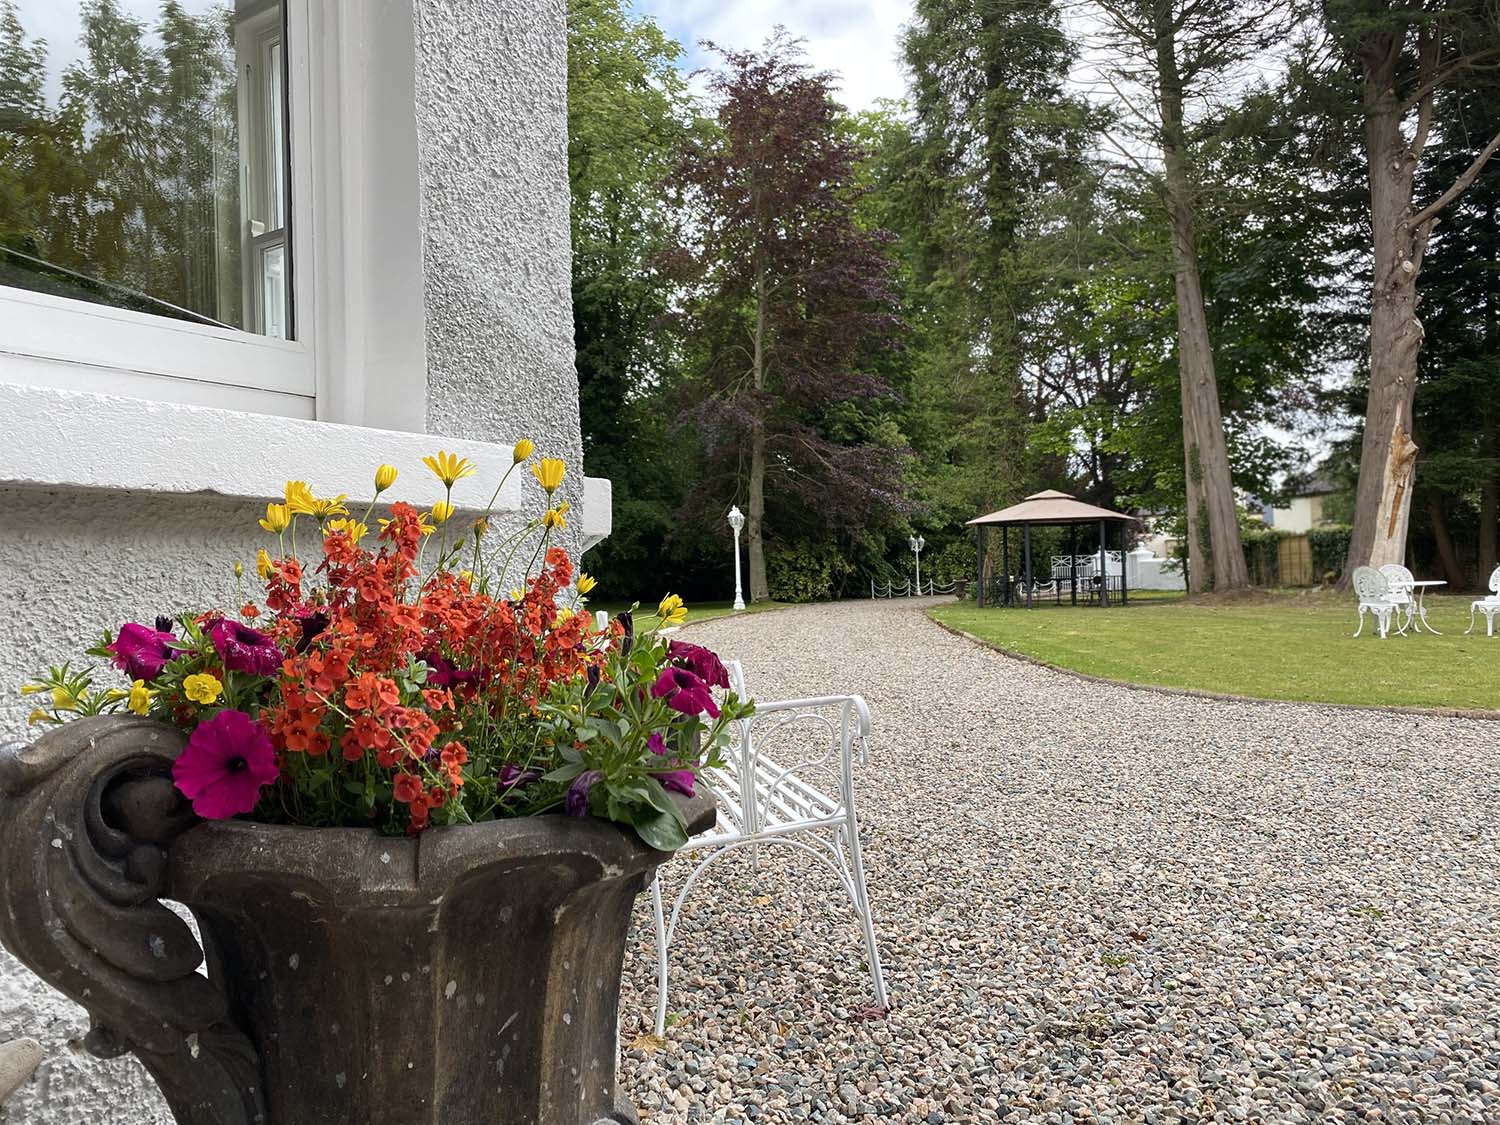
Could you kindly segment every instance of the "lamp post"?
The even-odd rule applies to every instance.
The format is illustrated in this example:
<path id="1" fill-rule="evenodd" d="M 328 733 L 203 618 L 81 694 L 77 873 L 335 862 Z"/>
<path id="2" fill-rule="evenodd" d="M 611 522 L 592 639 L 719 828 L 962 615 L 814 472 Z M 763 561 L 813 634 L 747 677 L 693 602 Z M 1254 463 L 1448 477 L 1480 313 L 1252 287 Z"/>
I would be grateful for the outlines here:
<path id="1" fill-rule="evenodd" d="M 909 538 L 909 544 L 914 553 L 916 561 L 916 592 L 917 596 L 921 596 L 920 561 L 920 552 L 925 546 L 925 539 L 919 535 Z"/>
<path id="2" fill-rule="evenodd" d="M 744 515 L 736 505 L 731 507 L 727 517 L 733 532 L 734 540 L 735 574 L 735 596 L 733 608 L 736 612 L 746 609 L 742 594 L 741 575 L 741 565 L 739 549 L 739 536 L 745 521 Z"/>

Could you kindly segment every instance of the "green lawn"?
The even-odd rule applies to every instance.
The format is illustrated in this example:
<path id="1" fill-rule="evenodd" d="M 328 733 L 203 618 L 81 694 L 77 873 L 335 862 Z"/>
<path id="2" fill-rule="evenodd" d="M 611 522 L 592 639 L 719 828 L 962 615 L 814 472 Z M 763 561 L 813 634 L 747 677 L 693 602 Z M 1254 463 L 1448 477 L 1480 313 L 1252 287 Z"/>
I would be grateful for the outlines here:
<path id="1" fill-rule="evenodd" d="M 731 601 L 717 602 L 697 602 L 687 601 L 688 613 L 685 624 L 731 615 L 733 611 Z M 627 601 L 603 600 L 590 599 L 589 610 L 605 610 L 612 615 L 630 608 L 631 603 Z M 789 603 L 770 602 L 748 603 L 743 613 L 758 613 L 782 608 Z M 655 612 L 659 599 L 641 599 L 638 613 L 650 615 Z"/>
<path id="2" fill-rule="evenodd" d="M 1091 675 L 1137 683 L 1288 700 L 1467 709 L 1500 710 L 1500 636 L 1484 637 L 1482 616 L 1474 635 L 1464 636 L 1471 596 L 1428 597 L 1428 620 L 1445 635 L 1417 634 L 1380 640 L 1368 615 L 1364 633 L 1355 640 L 1356 613 L 1353 595 L 1324 592 L 1278 592 L 1227 603 L 1151 598 L 1112 608 L 975 609 L 971 604 L 936 608 L 930 614 L 940 622 L 972 634 L 1001 649 Z"/>

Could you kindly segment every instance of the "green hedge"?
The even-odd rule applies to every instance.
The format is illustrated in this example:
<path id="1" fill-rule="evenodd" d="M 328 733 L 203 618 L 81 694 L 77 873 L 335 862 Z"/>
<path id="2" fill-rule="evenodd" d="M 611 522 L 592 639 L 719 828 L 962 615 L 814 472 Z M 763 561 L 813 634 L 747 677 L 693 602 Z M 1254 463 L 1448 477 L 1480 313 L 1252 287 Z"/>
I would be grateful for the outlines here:
<path id="1" fill-rule="evenodd" d="M 1308 536 L 1315 575 L 1319 580 L 1327 580 L 1330 575 L 1334 581 L 1342 575 L 1348 552 L 1352 533 L 1352 526 L 1339 524 L 1310 530 Z"/>
<path id="2" fill-rule="evenodd" d="M 775 601 L 798 603 L 831 600 L 836 584 L 841 584 L 853 570 L 852 564 L 834 544 L 798 544 L 789 546 L 776 545 L 767 551 L 767 580 L 771 597 Z"/>

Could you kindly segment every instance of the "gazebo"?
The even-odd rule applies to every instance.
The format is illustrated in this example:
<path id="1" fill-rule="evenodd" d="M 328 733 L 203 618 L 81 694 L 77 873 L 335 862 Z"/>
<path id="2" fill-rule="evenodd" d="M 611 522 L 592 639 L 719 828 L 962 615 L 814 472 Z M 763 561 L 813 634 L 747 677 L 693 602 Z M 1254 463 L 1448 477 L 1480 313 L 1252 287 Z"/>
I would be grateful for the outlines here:
<path id="1" fill-rule="evenodd" d="M 986 549 L 988 528 L 1001 527 L 1003 577 L 1000 586 L 1000 603 L 1009 606 L 1019 600 L 1011 572 L 1009 550 L 1009 527 L 1022 527 L 1021 591 L 1027 608 L 1033 608 L 1040 587 L 1034 576 L 1031 530 L 1033 526 L 1068 526 L 1070 533 L 1070 554 L 1053 559 L 1048 571 L 1049 592 L 1060 602 L 1063 583 L 1068 585 L 1071 604 L 1077 604 L 1081 576 L 1087 596 L 1097 593 L 1100 607 L 1110 605 L 1111 583 L 1115 583 L 1121 605 L 1128 601 L 1125 541 L 1125 527 L 1134 517 L 1079 501 L 1072 496 L 1054 489 L 1028 496 L 1019 504 L 967 521 L 975 530 L 977 555 L 978 605 L 986 605 L 990 577 L 986 572 Z M 1080 556 L 1076 550 L 1079 527 L 1098 530 L 1098 551 Z M 1111 573 L 1107 530 L 1113 524 L 1119 529 L 1118 571 Z"/>

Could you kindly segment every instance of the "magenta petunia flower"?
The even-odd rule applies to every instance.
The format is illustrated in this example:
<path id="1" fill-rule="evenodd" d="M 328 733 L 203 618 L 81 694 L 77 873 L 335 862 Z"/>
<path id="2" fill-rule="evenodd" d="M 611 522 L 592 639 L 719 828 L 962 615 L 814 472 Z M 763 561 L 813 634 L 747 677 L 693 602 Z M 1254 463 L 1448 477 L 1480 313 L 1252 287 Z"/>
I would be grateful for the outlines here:
<path id="1" fill-rule="evenodd" d="M 258 801 L 261 788 L 277 779 L 278 773 L 274 746 L 267 732 L 247 714 L 234 710 L 225 710 L 199 725 L 190 737 L 187 745 L 173 764 L 172 775 L 177 788 L 191 800 L 194 813 L 207 820 L 225 819 L 252 811 Z"/>
<path id="2" fill-rule="evenodd" d="M 164 666 L 177 655 L 169 643 L 175 640 L 173 633 L 134 623 L 127 623 L 121 627 L 118 637 L 108 648 L 112 655 L 112 662 L 133 680 L 152 680 L 160 674 Z"/>
<path id="3" fill-rule="evenodd" d="M 718 687 L 727 689 L 730 685 L 727 670 L 718 656 L 710 650 L 702 646 L 674 640 L 669 643 L 668 658 L 691 670 L 710 687 Z"/>
<path id="4" fill-rule="evenodd" d="M 651 735 L 648 740 L 648 748 L 654 753 L 658 755 L 665 755 L 667 752 L 667 747 L 663 736 L 659 731 Z"/>
<path id="5" fill-rule="evenodd" d="M 274 676 L 282 666 L 284 655 L 271 637 L 259 631 L 224 617 L 209 626 L 210 639 L 226 669 L 265 677 Z"/>
<path id="6" fill-rule="evenodd" d="M 668 790 L 674 790 L 688 797 L 692 797 L 694 793 L 694 783 L 696 779 L 694 771 L 686 769 L 659 772 L 652 775 Z"/>
<path id="7" fill-rule="evenodd" d="M 706 713 L 713 718 L 718 718 L 720 713 L 708 685 L 689 669 L 669 667 L 664 669 L 650 690 L 654 697 L 665 700 L 668 706 L 686 715 L 695 716 Z"/>

